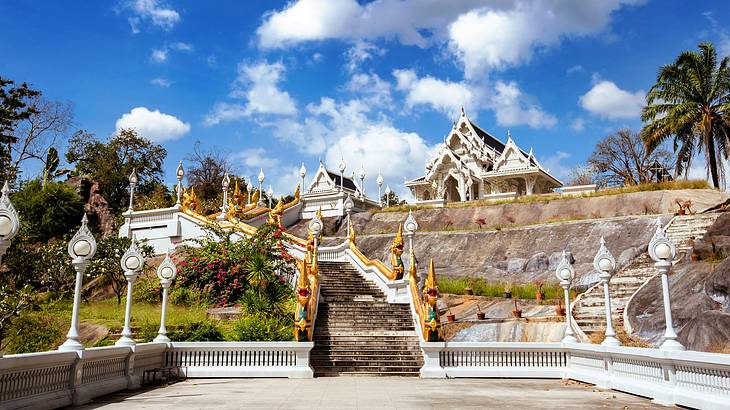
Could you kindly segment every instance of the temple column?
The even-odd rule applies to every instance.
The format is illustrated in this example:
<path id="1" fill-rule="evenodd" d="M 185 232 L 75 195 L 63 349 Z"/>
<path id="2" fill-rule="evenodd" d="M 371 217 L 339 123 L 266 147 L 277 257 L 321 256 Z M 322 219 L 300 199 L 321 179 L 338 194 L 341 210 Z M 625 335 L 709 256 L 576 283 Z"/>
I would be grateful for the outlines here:
<path id="1" fill-rule="evenodd" d="M 535 185 L 537 180 L 537 177 L 533 176 L 528 176 L 523 179 L 525 179 L 526 195 L 532 195 L 534 190 Z"/>

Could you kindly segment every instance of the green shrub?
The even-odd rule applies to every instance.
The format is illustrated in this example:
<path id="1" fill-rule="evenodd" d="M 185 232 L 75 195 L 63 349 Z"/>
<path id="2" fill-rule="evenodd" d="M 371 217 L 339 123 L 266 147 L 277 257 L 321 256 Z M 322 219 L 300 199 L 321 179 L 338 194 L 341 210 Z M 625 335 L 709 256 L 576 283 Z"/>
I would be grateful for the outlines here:
<path id="1" fill-rule="evenodd" d="M 46 243 L 33 244 L 23 238 L 14 241 L 3 260 L 8 269 L 8 274 L 5 280 L 11 281 L 17 286 L 32 285 L 36 290 L 58 293 L 64 293 L 72 290 L 75 282 L 75 272 L 71 264 L 71 258 L 67 255 L 68 237 L 53 239 Z"/>
<path id="2" fill-rule="evenodd" d="M 171 341 L 220 341 L 224 340 L 224 337 L 216 322 L 208 320 L 207 321 L 195 322 L 188 325 L 182 326 L 169 333 L 168 337 L 169 337 Z"/>
<path id="3" fill-rule="evenodd" d="M 292 320 L 280 317 L 269 317 L 260 314 L 256 315 L 249 315 L 237 321 L 233 327 L 233 339 L 239 341 L 289 341 L 293 340 L 293 331 Z"/>
<path id="4" fill-rule="evenodd" d="M 481 278 L 461 277 L 451 278 L 446 277 L 439 279 L 439 292 L 453 294 L 464 294 L 464 288 L 468 287 L 472 288 L 473 294 L 478 296 L 497 297 L 502 297 L 506 287 L 511 289 L 512 297 L 520 299 L 535 299 L 538 288 L 538 285 L 533 283 L 519 284 L 510 284 L 506 282 L 498 281 L 490 281 Z M 558 284 L 547 283 L 542 285 L 542 290 L 545 299 L 557 299 L 563 297 L 563 291 Z"/>
<path id="5" fill-rule="evenodd" d="M 133 294 L 133 301 L 138 302 L 144 302 L 152 304 L 161 303 L 161 286 L 158 278 L 152 274 L 148 276 L 142 276 L 135 284 Z M 177 304 L 174 301 L 173 304 Z"/>
<path id="6" fill-rule="evenodd" d="M 68 324 L 65 320 L 46 312 L 30 312 L 22 315 L 14 324 L 8 335 L 7 352 L 13 354 L 46 351 L 55 349 L 58 346 L 65 340 L 65 335 L 68 328 Z"/>
<path id="7" fill-rule="evenodd" d="M 170 302 L 175 305 L 191 306 L 196 303 L 199 299 L 196 294 L 192 289 L 180 286 L 176 286 L 171 289 L 169 296 Z"/>
<path id="8" fill-rule="evenodd" d="M 63 183 L 48 181 L 45 188 L 42 188 L 40 180 L 36 179 L 25 183 L 19 191 L 11 195 L 11 200 L 19 214 L 24 228 L 22 233 L 24 238 L 31 242 L 44 242 L 51 238 L 58 238 L 78 227 L 83 213 L 83 200 L 76 192 L 74 188 Z"/>

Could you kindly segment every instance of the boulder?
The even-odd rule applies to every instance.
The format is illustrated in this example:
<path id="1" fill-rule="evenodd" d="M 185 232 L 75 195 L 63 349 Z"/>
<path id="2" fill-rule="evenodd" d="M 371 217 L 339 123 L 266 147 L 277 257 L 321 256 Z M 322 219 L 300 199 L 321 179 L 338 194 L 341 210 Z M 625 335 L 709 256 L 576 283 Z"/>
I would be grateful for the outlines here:
<path id="1" fill-rule="evenodd" d="M 72 177 L 67 180 L 66 184 L 74 187 L 85 203 L 84 208 L 90 221 L 91 225 L 96 226 L 103 237 L 107 237 L 116 233 L 114 217 L 105 198 L 101 194 L 98 182 L 79 177 Z"/>
<path id="2" fill-rule="evenodd" d="M 558 264 L 562 261 L 563 253 L 562 251 L 552 252 L 549 258 L 549 263 L 548 270 L 553 271 L 557 269 Z M 575 261 L 572 253 L 566 250 L 566 257 L 570 263 L 574 263 Z"/>
<path id="3" fill-rule="evenodd" d="M 531 256 L 528 260 L 523 271 L 528 272 L 544 272 L 549 268 L 550 264 L 549 258 L 545 252 L 540 252 Z"/>
<path id="4" fill-rule="evenodd" d="M 521 273 L 525 271 L 525 267 L 528 262 L 525 258 L 514 258 L 506 261 L 506 269 L 503 269 L 510 273 Z"/>

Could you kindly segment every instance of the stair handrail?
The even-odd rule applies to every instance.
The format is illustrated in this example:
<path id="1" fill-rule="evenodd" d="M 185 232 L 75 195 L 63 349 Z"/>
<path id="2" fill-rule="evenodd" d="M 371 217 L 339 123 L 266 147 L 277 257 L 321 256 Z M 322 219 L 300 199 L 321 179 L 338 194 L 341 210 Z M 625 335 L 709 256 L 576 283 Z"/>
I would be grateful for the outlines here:
<path id="1" fill-rule="evenodd" d="M 349 248 L 352 254 L 364 265 L 368 267 L 374 268 L 381 275 L 387 279 L 391 281 L 395 280 L 396 276 L 395 272 L 391 269 L 386 266 L 383 262 L 377 259 L 371 259 L 365 256 L 362 252 L 357 246 L 355 242 L 354 238 L 348 239 L 349 244 Z"/>
<path id="2" fill-rule="evenodd" d="M 583 343 L 589 343 L 590 340 L 583 330 L 578 324 L 575 318 L 575 311 L 573 310 L 578 303 L 586 295 L 603 284 L 599 281 L 582 293 L 577 296 L 570 305 L 571 312 L 574 314 L 569 315 L 573 326 L 576 338 Z M 626 315 L 628 304 L 636 293 L 636 291 L 630 298 L 624 309 L 622 316 L 624 324 L 624 328 L 626 327 L 627 319 L 627 315 Z M 666 229 L 677 219 L 677 215 L 674 215 L 662 229 L 666 232 Z M 629 263 L 620 270 L 617 276 L 631 264 Z M 643 252 L 634 259 L 637 259 L 647 252 Z M 642 286 L 642 287 L 651 279 L 650 277 Z"/>

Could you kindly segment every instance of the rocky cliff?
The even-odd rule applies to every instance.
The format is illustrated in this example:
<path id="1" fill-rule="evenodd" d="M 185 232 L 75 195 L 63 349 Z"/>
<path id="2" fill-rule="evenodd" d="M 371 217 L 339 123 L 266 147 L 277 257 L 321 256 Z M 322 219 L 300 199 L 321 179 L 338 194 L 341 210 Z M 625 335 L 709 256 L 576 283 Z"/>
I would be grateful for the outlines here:
<path id="1" fill-rule="evenodd" d="M 681 263 L 675 266 L 670 275 L 670 289 L 673 319 L 679 339 L 688 349 L 704 351 L 719 351 L 730 352 L 730 259 L 725 259 L 730 253 L 730 213 L 720 216 L 710 228 L 707 233 L 694 247 L 696 262 L 688 258 Z M 637 292 L 627 309 L 627 314 L 635 335 L 656 346 L 662 342 L 665 329 L 665 322 L 660 281 L 657 276 Z"/>

